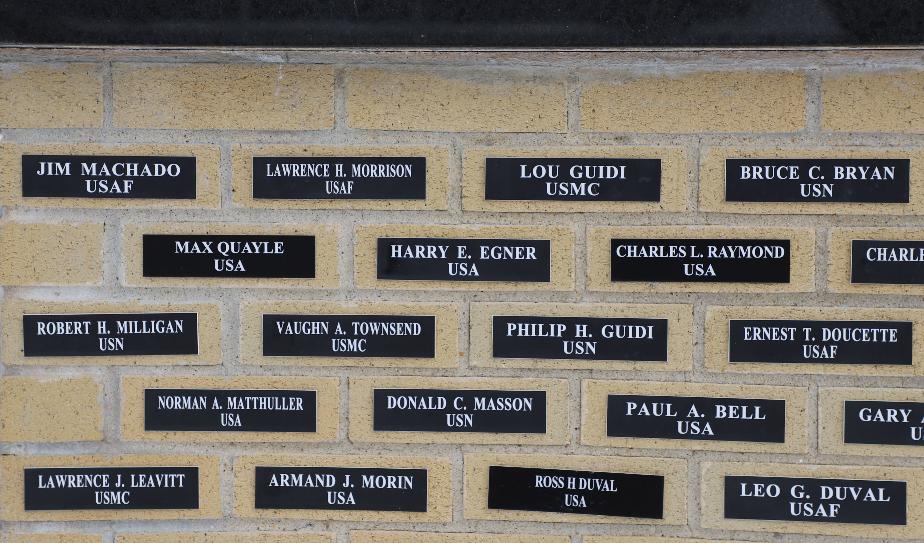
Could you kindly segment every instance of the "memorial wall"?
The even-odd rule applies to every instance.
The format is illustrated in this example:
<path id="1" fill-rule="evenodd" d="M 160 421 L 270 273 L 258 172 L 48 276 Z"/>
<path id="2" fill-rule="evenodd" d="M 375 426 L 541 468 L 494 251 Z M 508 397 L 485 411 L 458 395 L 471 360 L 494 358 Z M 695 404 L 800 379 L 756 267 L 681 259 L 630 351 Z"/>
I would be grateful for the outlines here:
<path id="1" fill-rule="evenodd" d="M 924 57 L 919 50 L 443 51 L 7 47 L 0 50 L 0 328 L 0 519 L 4 543 L 677 543 L 691 541 L 841 541 L 924 540 Z"/>

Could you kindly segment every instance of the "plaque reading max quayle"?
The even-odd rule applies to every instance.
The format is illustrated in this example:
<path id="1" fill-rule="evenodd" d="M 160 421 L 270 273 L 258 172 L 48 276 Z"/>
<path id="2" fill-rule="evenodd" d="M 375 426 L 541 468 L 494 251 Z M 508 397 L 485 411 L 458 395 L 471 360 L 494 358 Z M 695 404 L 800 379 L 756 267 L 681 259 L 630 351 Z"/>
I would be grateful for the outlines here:
<path id="1" fill-rule="evenodd" d="M 24 502 L 26 511 L 57 510 L 142 509 L 197 509 L 199 505 L 198 467 L 165 467 L 26 468 L 24 472 Z"/>
<path id="2" fill-rule="evenodd" d="M 261 278 L 315 278 L 315 237 L 308 235 L 207 235 L 143 234 L 143 277 L 238 277 Z"/>
<path id="3" fill-rule="evenodd" d="M 790 239 L 663 239 L 649 238 L 633 239 L 613 238 L 611 242 L 611 281 L 616 282 L 663 282 L 750 283 L 788 283 L 790 279 Z"/>
<path id="4" fill-rule="evenodd" d="M 843 402 L 844 416 L 844 443 L 853 444 L 898 445 L 924 446 L 924 403 L 907 401 L 863 401 L 847 400 Z"/>
<path id="5" fill-rule="evenodd" d="M 255 471 L 255 509 L 301 509 L 427 512 L 427 469 L 377 468 L 313 467 L 270 467 L 256 466 Z"/>
<path id="6" fill-rule="evenodd" d="M 243 390 L 175 389 L 144 389 L 144 431 L 198 431 L 291 432 L 315 432 L 317 424 L 316 391 L 310 390 Z"/>
<path id="7" fill-rule="evenodd" d="M 434 358 L 436 346 L 436 318 L 432 316 L 384 315 L 329 315 L 325 314 L 307 315 L 263 314 L 263 356 L 367 357 L 414 358 Z"/>
<path id="8" fill-rule="evenodd" d="M 551 240 L 488 238 L 484 239 L 413 238 L 378 238 L 377 243 L 377 279 L 399 280 L 481 281 L 549 282 L 551 274 Z"/>
<path id="9" fill-rule="evenodd" d="M 196 199 L 196 157 L 146 156 L 95 156 L 73 155 L 22 155 L 22 193 L 23 197 L 161 199 Z"/>
<path id="10" fill-rule="evenodd" d="M 924 240 L 851 240 L 851 284 L 924 284 Z"/>
<path id="11" fill-rule="evenodd" d="M 198 318 L 196 313 L 125 313 L 117 314 L 23 314 L 23 349 L 25 357 L 68 356 L 107 356 L 122 355 L 133 356 L 156 355 L 198 355 Z"/>
<path id="12" fill-rule="evenodd" d="M 415 389 L 373 389 L 373 431 L 518 433 L 535 434 L 546 432 L 546 391 Z"/>
<path id="13" fill-rule="evenodd" d="M 505 158 L 487 157 L 485 161 L 485 200 L 610 201 L 656 202 L 660 200 L 661 176 L 661 159 L 577 158 Z"/>
<path id="14" fill-rule="evenodd" d="M 253 157 L 253 198 L 258 199 L 385 199 L 426 200 L 426 157 Z"/>

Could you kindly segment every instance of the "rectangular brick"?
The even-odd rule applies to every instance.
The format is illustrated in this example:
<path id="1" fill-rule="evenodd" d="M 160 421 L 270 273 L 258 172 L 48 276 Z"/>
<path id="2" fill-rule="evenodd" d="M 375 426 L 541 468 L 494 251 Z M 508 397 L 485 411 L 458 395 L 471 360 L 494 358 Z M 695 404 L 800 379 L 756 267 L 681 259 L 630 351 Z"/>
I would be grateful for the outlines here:
<path id="1" fill-rule="evenodd" d="M 356 287 L 364 289 L 400 289 L 501 291 L 506 290 L 552 290 L 559 291 L 574 289 L 574 230 L 566 227 L 544 227 L 540 229 L 524 226 L 482 226 L 478 227 L 460 226 L 393 225 L 362 225 L 355 228 L 356 243 L 354 254 Z M 382 238 L 418 238 L 436 238 L 436 245 L 443 239 L 550 240 L 550 282 L 505 281 L 413 280 L 377 279 L 377 239 Z M 458 261 L 447 251 L 448 256 L 444 263 Z M 470 254 L 471 259 L 461 262 L 477 263 L 476 255 Z"/>
<path id="2" fill-rule="evenodd" d="M 499 70 L 486 71 L 458 70 L 451 71 L 389 70 L 372 68 L 348 70 L 346 80 L 346 104 L 349 127 L 361 129 L 426 131 L 433 132 L 553 132 L 562 133 L 566 131 L 566 86 L 563 79 L 530 77 Z"/>
<path id="3" fill-rule="evenodd" d="M 706 72 L 669 76 L 637 76 L 617 75 L 584 82 L 581 97 L 581 130 L 593 132 L 663 132 L 672 133 L 719 132 L 793 132 L 803 130 L 805 123 L 805 75 L 797 72 Z"/>
<path id="4" fill-rule="evenodd" d="M 878 456 L 924 457 L 924 440 L 912 430 L 920 430 L 922 421 L 920 416 L 921 408 L 924 404 L 924 397 L 919 388 L 893 389 L 865 388 L 823 388 L 819 390 L 819 447 L 824 454 L 854 455 L 863 457 Z M 863 435 L 870 443 L 845 442 L 845 412 L 845 401 L 878 402 L 888 402 L 887 406 L 871 408 L 870 417 L 878 430 L 888 430 L 890 435 L 901 436 L 908 444 L 894 444 L 867 433 Z M 881 413 L 886 416 L 885 420 L 872 419 L 882 409 L 911 409 L 908 414 L 896 413 L 894 420 L 889 420 L 888 413 Z"/>
<path id="5" fill-rule="evenodd" d="M 234 464 L 234 516 L 241 518 L 279 518 L 325 520 L 400 522 L 449 522 L 452 517 L 452 499 L 451 466 L 448 459 L 437 457 L 389 456 L 376 455 L 364 456 L 354 454 L 349 456 L 286 455 L 245 456 L 236 458 Z M 255 471 L 257 466 L 264 467 L 377 468 L 394 469 L 423 469 L 427 471 L 426 511 L 392 511 L 325 509 L 256 509 L 255 504 Z M 356 491 L 362 490 L 361 482 L 353 479 Z M 337 485 L 343 486 L 342 477 L 337 477 Z M 298 496 L 297 490 L 288 495 L 293 498 Z"/>
<path id="6" fill-rule="evenodd" d="M 692 307 L 687 305 L 581 304 L 541 303 L 476 303 L 471 303 L 470 361 L 473 366 L 512 368 L 636 370 L 641 371 L 688 371 L 692 366 Z M 494 356 L 493 320 L 494 316 L 573 317 L 593 318 L 658 319 L 667 319 L 667 362 L 643 360 L 595 360 L 577 355 L 567 358 L 562 347 L 562 358 L 502 358 Z"/>
<path id="7" fill-rule="evenodd" d="M 114 456 L 95 455 L 91 456 L 0 456 L 0 474 L 5 483 L 0 486 L 0 519 L 7 521 L 60 521 L 83 520 L 139 520 L 217 518 L 221 517 L 219 467 L 218 457 L 179 455 L 130 455 Z M 24 470 L 30 468 L 78 468 L 157 467 L 198 467 L 198 509 L 113 509 L 37 510 L 25 510 L 24 497 Z M 129 482 L 125 476 L 123 487 L 114 488 L 115 480 L 110 481 L 111 487 L 102 490 L 133 492 Z M 81 488 L 82 498 L 94 499 L 94 488 Z"/>
<path id="8" fill-rule="evenodd" d="M 924 71 L 907 70 L 906 71 L 828 74 L 822 78 L 822 114 L 821 125 L 824 130 L 858 132 L 887 132 L 924 133 Z"/>
<path id="9" fill-rule="evenodd" d="M 806 292 L 814 290 L 815 235 L 813 230 L 804 228 L 754 228 L 711 226 L 650 226 L 646 227 L 588 227 L 587 239 L 588 267 L 587 290 L 598 291 L 669 293 L 678 292 L 745 292 L 749 293 L 776 292 Z M 685 282 L 611 281 L 611 242 L 612 238 L 635 239 L 677 239 L 681 240 L 718 239 L 733 244 L 736 239 L 782 239 L 790 241 L 790 274 L 788 283 L 700 282 Z M 701 262 L 695 258 L 690 258 L 689 263 Z"/>
<path id="10" fill-rule="evenodd" d="M 699 450 L 718 450 L 740 452 L 803 453 L 807 450 L 808 432 L 806 413 L 808 402 L 807 389 L 790 387 L 731 385 L 696 383 L 584 380 L 582 384 L 582 409 L 581 442 L 586 445 L 628 448 L 649 448 Z M 785 433 L 783 443 L 733 440 L 724 438 L 721 427 L 730 417 L 723 420 L 707 409 L 708 405 L 693 403 L 699 408 L 696 414 L 692 414 L 687 407 L 676 407 L 677 417 L 661 416 L 675 419 L 678 427 L 681 421 L 694 421 L 698 424 L 709 423 L 716 439 L 682 439 L 631 437 L 611 437 L 607 435 L 608 417 L 608 395 L 669 396 L 700 398 L 730 399 L 724 405 L 733 405 L 736 398 L 779 400 L 785 401 L 785 414 L 782 420 Z M 655 416 L 637 414 L 639 422 L 655 421 Z M 755 425 L 756 421 L 739 420 L 727 424 Z M 687 428 L 687 436 L 694 433 L 693 429 Z M 670 401 L 657 399 L 648 402 Z M 763 416 L 770 418 L 769 414 L 764 411 Z M 704 431 L 700 435 L 706 436 L 708 432 Z"/>
<path id="11" fill-rule="evenodd" d="M 459 533 L 407 531 L 368 531 L 352 530 L 349 537 L 350 543 L 490 543 L 494 542 L 509 543 L 569 543 L 570 538 L 562 535 L 548 535 L 513 533 Z"/>
<path id="12" fill-rule="evenodd" d="M 702 516 L 702 527 L 711 529 L 846 536 L 864 538 L 908 539 L 921 537 L 924 532 L 924 501 L 922 497 L 924 486 L 919 469 L 871 466 L 783 464 L 763 464 L 736 462 L 723 463 L 705 462 L 702 468 L 701 492 Z M 865 491 L 869 486 L 878 497 L 875 485 L 863 485 L 861 481 L 900 481 L 906 483 L 907 508 L 907 525 L 895 525 L 860 523 L 848 523 L 842 518 L 832 521 L 820 516 L 816 521 L 794 520 L 752 520 L 725 518 L 725 476 L 744 476 L 831 479 L 843 480 L 845 485 L 860 485 Z M 854 508 L 878 502 L 825 499 L 821 495 L 809 493 L 803 498 L 798 496 L 799 488 L 794 490 L 788 485 L 780 485 L 779 500 L 784 501 L 789 511 L 789 503 L 808 504 L 815 510 L 819 508 L 830 513 L 829 505 L 850 503 Z M 755 509 L 752 513 L 756 514 L 761 512 Z"/>
<path id="13" fill-rule="evenodd" d="M 129 128 L 214 129 L 245 130 L 323 130 L 333 128 L 333 99 L 334 69 L 327 66 L 287 64 L 150 64 L 116 63 L 113 67 L 113 122 L 116 127 Z"/>
<path id="14" fill-rule="evenodd" d="M 584 146 L 586 147 L 520 148 L 475 147 L 464 150 L 463 167 L 463 209 L 473 211 L 545 212 L 679 212 L 687 209 L 687 181 L 691 170 L 686 149 L 679 147 L 660 147 Z M 486 200 L 485 195 L 485 161 L 486 157 L 517 158 L 521 157 L 538 158 L 632 158 L 661 159 L 660 202 L 619 201 Z M 566 177 L 563 172 L 560 180 Z"/>
<path id="15" fill-rule="evenodd" d="M 464 460 L 464 517 L 468 520 L 494 520 L 584 523 L 620 523 L 666 525 L 685 525 L 687 517 L 686 493 L 687 483 L 687 464 L 685 460 L 660 458 L 562 455 L 492 454 L 466 454 Z M 488 508 L 489 466 L 522 467 L 561 470 L 592 471 L 598 477 L 603 477 L 608 473 L 653 475 L 664 477 L 663 510 L 661 519 L 625 517 L 571 513 L 493 509 Z"/>
<path id="16" fill-rule="evenodd" d="M 313 533 L 300 529 L 297 533 L 291 532 L 194 532 L 162 532 L 140 533 L 126 533 L 118 534 L 115 538 L 115 543 L 334 543 L 334 535 L 327 533 Z"/>
<path id="17" fill-rule="evenodd" d="M 81 63 L 2 63 L 0 67 L 0 99 L 0 126 L 7 128 L 95 128 L 103 125 L 103 69 L 101 64 Z"/>
<path id="18" fill-rule="evenodd" d="M 828 290 L 837 293 L 858 293 L 919 295 L 924 293 L 924 284 L 913 284 L 912 280 L 924 281 L 922 277 L 912 278 L 911 274 L 907 274 L 909 281 L 905 284 L 855 283 L 851 281 L 852 263 L 852 240 L 897 241 L 913 241 L 924 242 L 924 228 L 832 228 L 828 240 L 829 263 L 827 277 Z M 894 262 L 899 266 L 907 266 L 916 262 Z"/>
<path id="19" fill-rule="evenodd" d="M 4 543 L 102 543 L 102 537 L 100 534 L 84 533 L 20 533 L 16 534 L 10 533 L 0 537 L 0 541 Z"/>
<path id="20" fill-rule="evenodd" d="M 76 285 L 100 285 L 102 280 L 103 223 L 59 223 L 15 222 L 7 221 L 0 224 L 0 280 L 0 285 L 11 286 Z"/>
<path id="21" fill-rule="evenodd" d="M 728 307 L 715 306 L 708 308 L 705 327 L 705 366 L 707 370 L 719 373 L 771 373 L 877 375 L 888 376 L 915 375 L 922 374 L 922 361 L 915 359 L 913 365 L 887 365 L 871 359 L 869 364 L 849 364 L 825 362 L 826 359 L 818 358 L 818 363 L 782 362 L 729 362 L 729 321 L 750 319 L 761 320 L 806 320 L 819 321 L 828 320 L 851 321 L 910 321 L 913 327 L 913 353 L 920 353 L 924 347 L 924 339 L 920 330 L 924 330 L 924 311 L 917 309 L 830 308 L 792 307 L 787 306 L 771 307 L 748 306 Z M 823 343 L 819 337 L 814 344 L 827 346 L 839 344 L 835 342 Z"/>
<path id="22" fill-rule="evenodd" d="M 564 445 L 570 441 L 569 420 L 569 398 L 567 382 L 563 380 L 534 379 L 442 378 L 416 377 L 350 377 L 350 428 L 349 437 L 352 442 L 405 443 L 502 443 Z M 373 404 L 374 390 L 413 389 L 448 391 L 545 391 L 545 433 L 452 432 L 447 428 L 442 431 L 376 431 L 373 426 L 374 409 Z M 444 410 L 448 413 L 473 414 L 473 424 L 477 427 L 480 418 L 490 416 L 501 417 L 501 413 L 473 412 L 461 402 L 461 408 L 454 407 L 451 399 Z M 536 414 L 541 407 L 537 406 L 529 411 Z M 419 395 L 434 395 L 430 391 Z"/>
<path id="23" fill-rule="evenodd" d="M 86 377 L 67 379 L 38 378 L 14 376 L 0 377 L 0 442 L 46 442 L 99 441 L 103 439 L 101 402 L 102 390 L 99 381 Z"/>
<path id="24" fill-rule="evenodd" d="M 339 426 L 339 378 L 271 377 L 141 377 L 127 376 L 122 378 L 121 391 L 122 404 L 121 419 L 121 438 L 127 441 L 208 442 L 327 442 L 336 440 Z M 243 421 L 244 429 L 238 431 L 201 431 L 169 431 L 145 430 L 145 418 L 157 414 L 145 412 L 145 389 L 190 389 L 222 391 L 227 390 L 314 391 L 316 395 L 314 406 L 306 406 L 302 418 L 313 408 L 316 413 L 316 432 L 252 431 L 247 428 L 250 416 L 273 414 L 273 410 L 245 409 L 215 409 L 209 404 L 205 409 L 206 413 L 212 416 L 217 427 L 221 413 L 237 413 Z M 283 413 L 279 416 L 295 414 Z"/>

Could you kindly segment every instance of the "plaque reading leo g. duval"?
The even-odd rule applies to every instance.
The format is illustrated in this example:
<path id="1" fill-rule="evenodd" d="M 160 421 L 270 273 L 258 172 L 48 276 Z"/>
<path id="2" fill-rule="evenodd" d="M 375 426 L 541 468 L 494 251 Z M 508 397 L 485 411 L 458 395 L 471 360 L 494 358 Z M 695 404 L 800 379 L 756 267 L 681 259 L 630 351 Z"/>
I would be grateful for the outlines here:
<path id="1" fill-rule="evenodd" d="M 26 511 L 132 509 L 197 509 L 199 505 L 199 467 L 159 467 L 49 467 L 24 469 L 24 507 Z"/>
<path id="2" fill-rule="evenodd" d="M 99 156 L 77 155 L 33 155 L 23 154 L 22 159 L 22 196 L 28 197 L 89 198 L 178 199 L 196 199 L 196 157 L 155 156 Z"/>

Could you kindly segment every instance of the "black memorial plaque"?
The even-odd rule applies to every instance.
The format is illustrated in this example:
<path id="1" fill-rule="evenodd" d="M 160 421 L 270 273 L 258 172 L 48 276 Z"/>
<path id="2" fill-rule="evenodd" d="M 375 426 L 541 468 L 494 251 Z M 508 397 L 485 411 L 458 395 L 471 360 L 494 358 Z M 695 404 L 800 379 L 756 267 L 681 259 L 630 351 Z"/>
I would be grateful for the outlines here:
<path id="1" fill-rule="evenodd" d="M 91 314 L 23 314 L 23 353 L 27 357 L 66 356 L 134 356 L 157 355 L 198 355 L 198 317 L 196 313 L 134 313 L 106 314 L 95 313 Z"/>
<path id="2" fill-rule="evenodd" d="M 253 157 L 253 198 L 258 199 L 373 199 L 426 200 L 426 157 Z"/>
<path id="3" fill-rule="evenodd" d="M 420 358 L 435 358 L 436 320 L 434 316 L 381 315 L 340 315 L 318 314 L 313 315 L 263 314 L 263 356 L 359 357 Z"/>
<path id="4" fill-rule="evenodd" d="M 315 278 L 315 237 L 307 235 L 201 235 L 143 234 L 143 277 L 202 277 L 295 278 Z"/>
<path id="5" fill-rule="evenodd" d="M 260 509 L 304 509 L 427 512 L 427 469 L 355 468 L 329 467 L 267 467 L 257 466 L 255 470 L 255 508 Z"/>
<path id="6" fill-rule="evenodd" d="M 252 432 L 316 432 L 317 419 L 316 390 L 272 390 L 144 389 L 144 431 L 194 431 L 217 432 L 235 431 Z"/>
<path id="7" fill-rule="evenodd" d="M 531 434 L 546 433 L 546 391 L 467 390 L 432 389 L 373 389 L 373 430 L 378 431 L 518 433 Z"/>
<path id="8" fill-rule="evenodd" d="M 84 198 L 105 199 L 117 198 L 130 199 L 196 199 L 196 157 L 144 156 L 39 155 L 22 155 L 22 196 L 28 197 Z"/>
<path id="9" fill-rule="evenodd" d="M 485 200 L 528 200 L 613 202 L 618 201 L 655 202 L 660 201 L 661 175 L 661 159 L 581 158 L 504 158 L 487 157 L 485 161 Z"/>
<path id="10" fill-rule="evenodd" d="M 844 404 L 844 443 L 855 444 L 924 446 L 924 403 L 907 401 L 864 401 L 846 400 Z"/>
<path id="11" fill-rule="evenodd" d="M 666 362 L 668 351 L 668 319 L 640 318 L 612 318 L 540 316 L 492 316 L 492 356 L 499 358 L 607 360 L 622 360 Z"/>
<path id="12" fill-rule="evenodd" d="M 907 508 L 906 485 L 905 481 L 888 481 L 758 476 L 725 476 L 724 499 L 724 514 L 726 519 L 741 519 L 895 525 L 905 525 Z"/>
<path id="13" fill-rule="evenodd" d="M 378 238 L 377 243 L 377 275 L 379 279 L 396 280 L 483 281 L 549 282 L 551 271 L 551 242 L 547 240 L 517 239 L 385 238 Z"/>
<path id="14" fill-rule="evenodd" d="M 632 474 L 521 467 L 489 466 L 488 509 L 494 509 L 565 513 L 659 519 L 663 517 L 664 477 L 655 475 Z"/>
<path id="15" fill-rule="evenodd" d="M 862 321 L 790 320 L 729 320 L 729 362 L 743 362 L 856 364 L 909 365 L 913 364 L 913 323 L 902 321 Z"/>
<path id="16" fill-rule="evenodd" d="M 759 158 L 755 159 L 727 159 L 725 172 L 726 202 L 817 202 L 908 203 L 910 190 L 910 159 L 777 159 Z"/>
<path id="17" fill-rule="evenodd" d="M 786 408 L 785 400 L 703 397 L 635 395 L 608 395 L 607 401 L 606 430 L 608 437 L 621 437 L 769 443 L 785 443 Z"/>
<path id="18" fill-rule="evenodd" d="M 611 281 L 616 282 L 694 282 L 717 283 L 788 283 L 790 279 L 790 240 L 762 239 L 666 239 L 645 238 L 641 239 L 615 238 L 611 241 Z"/>
<path id="19" fill-rule="evenodd" d="M 924 284 L 924 240 L 851 240 L 851 283 L 858 284 Z"/>
<path id="20" fill-rule="evenodd" d="M 26 511 L 57 510 L 146 509 L 199 509 L 198 467 L 159 467 L 146 467 L 26 468 L 24 472 L 24 503 Z"/>

